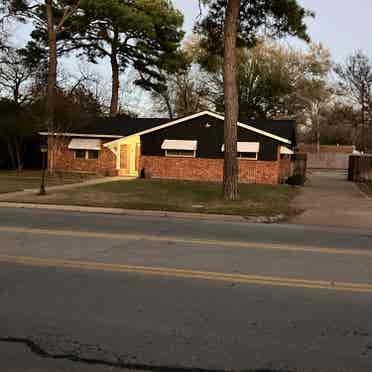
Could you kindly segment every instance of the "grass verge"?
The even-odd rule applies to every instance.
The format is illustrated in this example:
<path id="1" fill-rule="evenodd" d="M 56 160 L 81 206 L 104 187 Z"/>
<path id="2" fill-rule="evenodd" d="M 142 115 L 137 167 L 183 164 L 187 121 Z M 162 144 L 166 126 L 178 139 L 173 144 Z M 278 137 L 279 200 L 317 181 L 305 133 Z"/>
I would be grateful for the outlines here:
<path id="1" fill-rule="evenodd" d="M 273 216 L 281 214 L 288 216 L 293 214 L 297 211 L 290 207 L 290 202 L 297 192 L 297 188 L 285 185 L 240 185 L 240 200 L 235 202 L 227 202 L 222 199 L 221 183 L 157 180 L 137 180 L 112 182 L 65 191 L 60 191 L 44 196 L 31 195 L 19 197 L 11 201 L 24 202 L 102 207 L 115 208 L 172 211 L 238 215 L 245 216 Z"/>
<path id="2" fill-rule="evenodd" d="M 36 189 L 40 187 L 41 179 L 41 170 L 26 170 L 21 172 L 13 171 L 0 171 L 0 194 L 5 193 L 21 191 L 29 189 Z M 76 183 L 81 182 L 92 176 L 87 174 L 71 173 L 54 173 L 53 175 L 49 174 L 47 175 L 46 180 L 47 186 L 53 186 Z"/>

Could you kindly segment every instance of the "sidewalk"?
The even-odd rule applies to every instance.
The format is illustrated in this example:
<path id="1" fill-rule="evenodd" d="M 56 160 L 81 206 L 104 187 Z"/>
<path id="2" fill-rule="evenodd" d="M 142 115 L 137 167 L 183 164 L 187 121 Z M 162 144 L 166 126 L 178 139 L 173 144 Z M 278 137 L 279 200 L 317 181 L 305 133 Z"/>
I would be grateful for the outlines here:
<path id="1" fill-rule="evenodd" d="M 130 177 L 114 176 L 116 177 L 107 177 L 89 180 L 83 182 L 64 185 L 56 186 L 52 186 L 50 187 L 46 186 L 46 190 L 48 194 L 48 192 L 68 190 L 72 189 L 101 184 L 120 181 L 126 180 L 130 181 L 136 178 Z M 19 191 L 15 192 L 5 193 L 0 194 L 0 201 L 12 200 L 15 197 L 36 194 L 39 192 L 39 189 L 29 189 L 27 190 Z"/>

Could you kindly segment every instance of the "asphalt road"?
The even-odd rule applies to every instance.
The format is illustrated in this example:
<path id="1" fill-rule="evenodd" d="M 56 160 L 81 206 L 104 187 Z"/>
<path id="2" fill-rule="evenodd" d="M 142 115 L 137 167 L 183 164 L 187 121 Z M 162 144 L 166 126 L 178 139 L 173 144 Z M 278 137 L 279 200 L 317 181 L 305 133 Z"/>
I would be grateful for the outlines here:
<path id="1" fill-rule="evenodd" d="M 342 230 L 294 225 L 257 225 L 241 223 L 69 213 L 1 208 L 0 214 L 0 372 L 98 371 L 235 371 L 252 370 L 285 371 L 372 371 L 372 231 Z"/>

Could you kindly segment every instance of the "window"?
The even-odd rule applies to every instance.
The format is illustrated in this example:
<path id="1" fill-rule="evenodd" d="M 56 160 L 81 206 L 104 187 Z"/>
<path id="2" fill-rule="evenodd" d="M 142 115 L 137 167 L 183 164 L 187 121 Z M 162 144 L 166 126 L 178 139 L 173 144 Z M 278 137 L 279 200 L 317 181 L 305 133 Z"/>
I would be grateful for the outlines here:
<path id="1" fill-rule="evenodd" d="M 242 159 L 254 160 L 258 160 L 258 155 L 260 147 L 260 144 L 257 142 L 237 142 L 237 147 L 238 157 Z M 223 144 L 221 148 L 221 149 L 223 153 L 225 147 Z"/>
<path id="2" fill-rule="evenodd" d="M 75 158 L 78 159 L 85 159 L 86 157 L 86 151 L 84 150 L 75 150 Z"/>
<path id="3" fill-rule="evenodd" d="M 74 151 L 75 157 L 76 159 L 93 160 L 97 160 L 99 157 L 99 152 L 101 148 L 102 143 L 100 139 L 77 138 L 73 138 L 70 142 L 68 146 L 70 150 Z"/>
<path id="4" fill-rule="evenodd" d="M 97 160 L 99 157 L 99 151 L 97 150 L 74 150 L 76 159 L 91 160 Z"/>
<path id="5" fill-rule="evenodd" d="M 162 144 L 162 150 L 165 150 L 165 156 L 170 157 L 196 157 L 197 144 L 197 140 L 164 140 Z"/>
<path id="6" fill-rule="evenodd" d="M 239 152 L 238 155 L 239 158 L 246 159 L 257 160 L 257 153 L 253 152 Z"/>
<path id="7" fill-rule="evenodd" d="M 97 160 L 99 157 L 99 151 L 97 150 L 89 150 L 87 151 L 88 155 L 87 158 L 91 160 Z"/>
<path id="8" fill-rule="evenodd" d="M 195 157 L 196 154 L 195 150 L 166 150 L 166 153 L 165 153 L 167 157 Z"/>

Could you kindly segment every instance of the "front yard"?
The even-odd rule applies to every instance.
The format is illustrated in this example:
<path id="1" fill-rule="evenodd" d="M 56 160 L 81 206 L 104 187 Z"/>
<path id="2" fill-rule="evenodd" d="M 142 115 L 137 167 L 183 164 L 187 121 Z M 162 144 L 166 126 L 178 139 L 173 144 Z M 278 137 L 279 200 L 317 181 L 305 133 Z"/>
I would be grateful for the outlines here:
<path id="1" fill-rule="evenodd" d="M 221 195 L 221 184 L 215 183 L 180 181 L 146 180 L 137 180 L 131 180 L 112 182 L 65 191 L 59 191 L 42 197 L 33 195 L 23 196 L 12 201 L 88 206 L 133 209 L 159 210 L 240 215 L 245 216 L 274 216 L 279 214 L 290 215 L 296 212 L 288 205 L 296 193 L 296 189 L 286 185 L 240 185 L 240 200 L 236 202 L 225 202 Z"/>
<path id="2" fill-rule="evenodd" d="M 41 181 L 41 170 L 26 170 L 21 172 L 13 171 L 0 171 L 0 193 L 6 193 L 26 190 L 29 189 L 35 189 L 39 188 Z M 90 176 L 76 173 L 66 173 L 60 174 L 56 173 L 52 175 L 47 175 L 46 182 L 48 186 L 55 186 L 59 185 L 77 183 L 85 180 Z"/>

